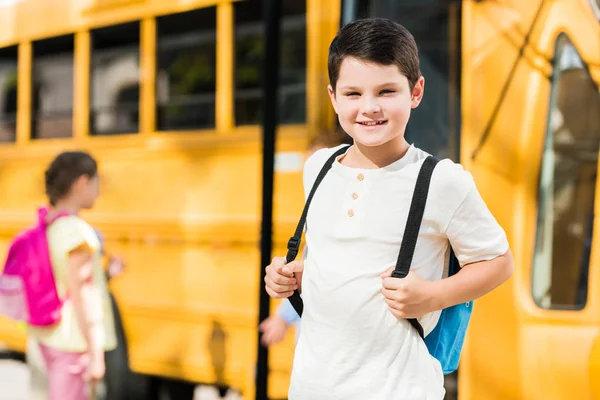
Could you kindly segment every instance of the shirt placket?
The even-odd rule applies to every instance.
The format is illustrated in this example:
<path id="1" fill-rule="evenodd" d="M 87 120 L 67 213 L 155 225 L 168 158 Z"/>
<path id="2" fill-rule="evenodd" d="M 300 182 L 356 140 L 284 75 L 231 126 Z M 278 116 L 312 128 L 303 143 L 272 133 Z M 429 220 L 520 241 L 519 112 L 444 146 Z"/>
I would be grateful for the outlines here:
<path id="1" fill-rule="evenodd" d="M 355 236 L 361 234 L 362 224 L 366 214 L 366 206 L 371 184 L 370 180 L 364 173 L 358 172 L 350 181 L 344 194 L 343 209 L 343 224 L 341 224 L 344 236 Z"/>

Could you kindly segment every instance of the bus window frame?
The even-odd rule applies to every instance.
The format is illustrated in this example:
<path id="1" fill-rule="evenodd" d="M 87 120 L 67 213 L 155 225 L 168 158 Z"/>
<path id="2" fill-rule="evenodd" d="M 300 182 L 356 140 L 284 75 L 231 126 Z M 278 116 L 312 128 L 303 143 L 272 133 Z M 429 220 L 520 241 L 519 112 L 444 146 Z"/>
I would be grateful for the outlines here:
<path id="1" fill-rule="evenodd" d="M 236 125 L 233 117 L 235 100 L 234 73 L 234 39 L 235 29 L 233 7 L 236 0 L 223 0 L 203 2 L 198 8 L 216 7 L 216 93 L 215 126 L 210 128 L 186 130 L 157 130 L 155 110 L 156 106 L 156 54 L 157 43 L 148 43 L 147 38 L 155 36 L 158 17 L 190 11 L 188 7 L 182 6 L 174 10 L 160 10 L 117 18 L 108 24 L 105 17 L 93 20 L 76 30 L 72 27 L 3 43 L 3 47 L 17 46 L 19 52 L 18 65 L 19 93 L 32 85 L 32 78 L 21 73 L 33 67 L 33 43 L 62 36 L 74 36 L 73 61 L 76 81 L 72 114 L 73 126 L 71 137 L 34 139 L 29 121 L 32 116 L 32 110 L 25 111 L 21 105 L 31 102 L 30 96 L 19 95 L 17 117 L 18 125 L 15 142 L 0 142 L 0 156 L 6 155 L 10 158 L 44 154 L 49 146 L 70 146 L 74 144 L 92 149 L 116 148 L 122 145 L 135 147 L 142 146 L 148 140 L 158 140 L 168 146 L 185 143 L 194 146 L 206 146 L 235 145 L 225 138 L 232 136 L 245 143 L 260 140 L 261 124 L 249 125 Z M 88 115 L 92 108 L 88 94 L 91 90 L 91 33 L 95 30 L 134 22 L 140 23 L 140 67 L 143 71 L 140 82 L 139 130 L 135 132 L 106 135 L 91 135 Z M 313 53 L 316 43 L 307 47 L 305 84 L 306 88 L 306 120 L 301 123 L 285 123 L 280 126 L 281 136 L 295 140 L 305 136 L 304 132 L 322 128 L 322 123 L 329 127 L 329 122 L 321 120 L 317 115 L 326 114 L 331 117 L 331 125 L 336 120 L 332 110 L 321 111 L 321 107 L 313 106 L 313 103 L 324 103 L 329 107 L 329 98 L 315 99 L 315 82 L 319 72 L 315 70 L 315 61 L 322 58 Z M 315 32 L 330 32 L 314 22 L 314 16 L 323 12 L 324 5 L 317 7 L 308 0 L 300 0 L 306 2 L 306 40 L 319 42 L 323 39 L 314 40 Z M 95 12 L 92 6 L 84 12 L 91 17 Z M 33 152 L 25 154 L 18 150 L 25 147 Z M 85 65 L 79 65 L 83 56 L 87 58 Z M 87 83 L 84 91 L 77 82 Z M 87 77 L 80 77 L 84 71 Z M 331 20 L 326 27 L 331 28 Z M 80 41 L 85 44 L 78 47 Z M 85 100 L 76 100 L 84 96 Z"/>
<path id="2" fill-rule="evenodd" d="M 589 0 L 589 3 L 595 16 L 596 16 L 599 21 L 600 21 L 600 1 L 598 0 Z"/>
<path id="3" fill-rule="evenodd" d="M 544 144 L 543 143 L 540 159 L 536 191 L 536 216 L 534 246 L 532 250 L 531 267 L 529 277 L 530 283 L 528 292 L 531 300 L 538 312 L 566 315 L 576 315 L 589 309 L 591 305 L 591 298 L 590 293 L 594 288 L 590 277 L 592 270 L 592 263 L 594 259 L 594 244 L 598 239 L 594 240 L 594 236 L 599 237 L 595 221 L 593 222 L 591 239 L 591 247 L 588 262 L 586 293 L 585 304 L 573 306 L 551 304 L 547 307 L 543 306 L 534 294 L 534 277 L 536 254 L 539 231 L 539 224 L 542 199 L 541 190 L 541 181 L 546 143 L 548 139 L 548 134 L 552 128 L 551 125 L 552 111 L 555 107 L 557 99 L 557 84 L 563 70 L 559 68 L 560 59 L 559 55 L 564 51 L 561 47 L 564 47 L 564 39 L 576 51 L 583 69 L 587 74 L 589 80 L 596 89 L 600 97 L 600 92 L 598 84 L 594 79 L 588 64 L 581 55 L 581 51 L 577 47 L 576 42 L 572 40 L 566 32 L 560 31 L 554 40 L 554 46 L 552 62 L 552 72 L 550 78 L 550 93 L 545 128 L 543 136 Z M 593 211 L 595 215 L 597 205 L 599 200 L 597 195 L 600 182 L 600 174 L 597 173 L 594 194 Z M 596 170 L 598 171 L 600 167 L 600 149 L 598 152 L 598 160 L 596 164 Z"/>

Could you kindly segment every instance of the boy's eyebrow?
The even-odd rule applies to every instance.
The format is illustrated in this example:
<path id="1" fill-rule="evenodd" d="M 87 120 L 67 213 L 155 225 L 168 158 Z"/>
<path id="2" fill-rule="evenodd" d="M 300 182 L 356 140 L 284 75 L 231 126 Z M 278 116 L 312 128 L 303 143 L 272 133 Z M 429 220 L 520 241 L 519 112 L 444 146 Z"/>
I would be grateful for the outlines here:
<path id="1" fill-rule="evenodd" d="M 378 88 L 393 86 L 398 86 L 401 84 L 398 82 L 388 82 L 375 86 Z"/>
<path id="2" fill-rule="evenodd" d="M 342 86 L 341 85 L 340 90 L 359 90 L 361 89 L 355 86 L 351 86 L 345 85 L 346 86 Z"/>
<path id="3" fill-rule="evenodd" d="M 397 82 L 385 82 L 387 83 L 380 84 L 375 87 L 377 88 L 393 86 L 397 86 L 401 84 Z M 340 87 L 340 90 L 360 90 L 361 88 L 355 86 L 345 85 Z"/>

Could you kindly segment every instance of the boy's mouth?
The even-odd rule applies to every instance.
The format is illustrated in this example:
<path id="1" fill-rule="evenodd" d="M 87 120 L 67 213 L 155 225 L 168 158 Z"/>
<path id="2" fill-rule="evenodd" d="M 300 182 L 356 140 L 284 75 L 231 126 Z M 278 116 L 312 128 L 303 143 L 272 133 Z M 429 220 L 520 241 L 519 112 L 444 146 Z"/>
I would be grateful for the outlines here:
<path id="1" fill-rule="evenodd" d="M 378 126 L 383 125 L 387 123 L 387 120 L 382 120 L 378 121 L 357 121 L 357 123 L 361 125 L 370 127 L 373 126 Z"/>

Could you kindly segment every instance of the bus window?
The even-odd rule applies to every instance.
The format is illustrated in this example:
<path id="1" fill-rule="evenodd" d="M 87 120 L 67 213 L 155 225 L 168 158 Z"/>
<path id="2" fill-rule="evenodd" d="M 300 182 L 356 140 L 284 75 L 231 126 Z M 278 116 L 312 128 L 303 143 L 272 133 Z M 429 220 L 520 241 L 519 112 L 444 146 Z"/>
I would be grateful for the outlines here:
<path id="1" fill-rule="evenodd" d="M 74 81 L 74 35 L 68 35 L 39 41 L 33 43 L 32 112 L 31 136 L 36 139 L 51 138 L 64 138 L 72 136 L 72 124 Z"/>
<path id="2" fill-rule="evenodd" d="M 597 176 L 598 151 L 600 144 L 600 95 L 577 51 L 565 35 L 561 35 L 557 43 L 548 125 L 541 165 L 536 243 L 533 263 L 532 288 L 533 297 L 538 306 L 549 309 L 580 309 L 585 306 L 587 298 L 588 276 L 593 229 L 594 211 L 594 198 Z"/>
<path id="3" fill-rule="evenodd" d="M 14 142 L 16 138 L 16 122 L 17 100 L 17 77 L 18 47 L 16 46 L 0 49 L 0 142 Z"/>
<path id="4" fill-rule="evenodd" d="M 600 19 L 600 0 L 590 0 L 590 3 L 593 10 L 596 16 Z"/>
<path id="5" fill-rule="evenodd" d="M 459 156 L 460 92 L 460 1 L 456 0 L 343 0 L 343 15 L 346 20 L 369 17 L 382 17 L 392 19 L 400 23 L 412 33 L 419 48 L 420 66 L 421 72 L 425 79 L 425 94 L 418 108 L 413 111 L 407 127 L 406 136 L 408 141 L 439 157 L 448 157 L 458 162 Z"/>
<path id="6" fill-rule="evenodd" d="M 157 130 L 186 130 L 215 128 L 216 57 L 216 7 L 211 7 L 183 13 L 159 17 L 157 23 Z"/>
<path id="7" fill-rule="evenodd" d="M 105 135 L 125 133 L 136 133 L 139 129 L 139 89 L 140 69 L 139 64 L 140 26 L 138 22 L 125 24 L 91 31 L 92 49 L 91 68 L 90 131 L 91 135 Z"/>
<path id="8" fill-rule="evenodd" d="M 262 0 L 248 0 L 234 3 L 235 27 L 235 116 L 237 125 L 248 125 L 259 124 L 262 119 L 262 75 L 263 71 L 261 67 L 264 48 L 264 27 L 262 23 Z M 281 39 L 280 46 L 279 123 L 305 123 L 306 116 L 306 0 L 282 0 Z"/>

